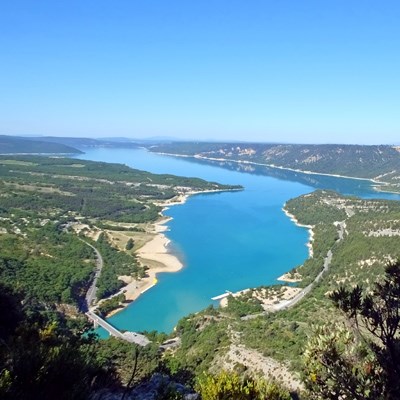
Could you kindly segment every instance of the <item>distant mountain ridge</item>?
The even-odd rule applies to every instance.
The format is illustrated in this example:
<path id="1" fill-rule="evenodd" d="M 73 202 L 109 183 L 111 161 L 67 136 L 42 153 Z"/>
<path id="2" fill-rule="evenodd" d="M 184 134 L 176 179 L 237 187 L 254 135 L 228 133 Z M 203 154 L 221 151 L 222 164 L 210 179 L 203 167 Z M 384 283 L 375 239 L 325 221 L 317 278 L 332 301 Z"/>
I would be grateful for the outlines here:
<path id="1" fill-rule="evenodd" d="M 165 144 L 151 147 L 150 151 L 190 156 L 198 158 L 228 160 L 246 163 L 257 163 L 276 167 L 287 168 L 306 172 L 345 176 L 368 179 L 374 179 L 381 182 L 389 183 L 400 189 L 400 147 L 396 146 L 382 145 L 369 146 L 365 145 L 346 145 L 328 144 L 324 145 L 282 144 L 240 143 L 180 143 Z"/>
<path id="2" fill-rule="evenodd" d="M 16 137 L 10 136 L 0 135 L 0 154 L 78 154 L 83 152 L 76 148 L 62 143 L 48 141 L 43 138 L 34 138 Z"/>
<path id="3" fill-rule="evenodd" d="M 39 137 L 31 138 L 31 140 L 36 140 L 63 144 L 79 148 L 79 149 L 89 147 L 117 147 L 134 148 L 138 147 L 138 143 L 133 140 L 122 138 L 102 138 L 68 137 L 45 136 L 43 137 Z"/>
<path id="4" fill-rule="evenodd" d="M 114 139 L 103 139 L 72 137 L 40 136 L 36 136 L 22 137 L 16 136 L 0 135 L 0 154 L 77 154 L 82 153 L 85 148 L 96 147 L 121 148 L 136 148 L 141 145 L 133 140 L 120 138 Z"/>

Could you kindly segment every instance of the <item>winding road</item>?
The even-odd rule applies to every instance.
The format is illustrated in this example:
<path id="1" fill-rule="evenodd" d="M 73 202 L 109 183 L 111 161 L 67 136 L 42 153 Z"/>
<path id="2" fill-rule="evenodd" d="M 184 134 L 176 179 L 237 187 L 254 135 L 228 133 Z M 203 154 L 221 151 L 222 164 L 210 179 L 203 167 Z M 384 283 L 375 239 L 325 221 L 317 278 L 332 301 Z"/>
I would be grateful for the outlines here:
<path id="1" fill-rule="evenodd" d="M 144 335 L 134 332 L 128 332 L 130 331 L 122 332 L 120 331 L 98 315 L 94 312 L 95 308 L 93 306 L 96 300 L 97 282 L 102 270 L 104 264 L 103 259 L 99 251 L 94 246 L 82 239 L 79 239 L 94 250 L 95 254 L 95 273 L 94 278 L 85 296 L 86 306 L 85 315 L 96 325 L 100 326 L 107 331 L 110 335 L 118 338 L 141 346 L 145 346 L 150 343 L 150 340 Z"/>
<path id="2" fill-rule="evenodd" d="M 91 306 L 92 306 L 96 299 L 97 283 L 97 281 L 100 275 L 104 264 L 103 259 L 100 253 L 94 246 L 87 242 L 81 239 L 79 239 L 94 250 L 95 254 L 95 272 L 93 280 L 87 292 L 85 297 L 87 310 L 89 310 Z"/>

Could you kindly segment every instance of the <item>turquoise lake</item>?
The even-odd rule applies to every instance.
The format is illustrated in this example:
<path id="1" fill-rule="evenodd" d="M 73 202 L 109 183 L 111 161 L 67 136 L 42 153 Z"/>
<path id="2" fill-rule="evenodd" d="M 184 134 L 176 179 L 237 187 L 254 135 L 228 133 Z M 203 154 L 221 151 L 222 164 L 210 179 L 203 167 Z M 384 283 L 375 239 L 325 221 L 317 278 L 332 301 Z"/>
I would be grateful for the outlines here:
<path id="1" fill-rule="evenodd" d="M 142 149 L 101 149 L 86 150 L 79 158 L 98 161 L 123 163 L 132 167 L 156 173 L 166 173 L 200 178 L 227 184 L 239 184 L 244 186 L 244 191 L 194 195 L 185 204 L 172 207 L 164 213 L 173 218 L 167 225 L 169 230 L 166 234 L 172 242 L 171 249 L 186 265 L 180 272 L 159 274 L 158 283 L 123 311 L 110 318 L 109 322 L 119 329 L 133 331 L 155 330 L 171 332 L 179 319 L 190 313 L 196 312 L 214 303 L 210 298 L 226 291 L 237 291 L 245 288 L 278 283 L 277 278 L 294 267 L 303 263 L 308 255 L 307 243 L 308 239 L 308 230 L 296 226 L 283 214 L 282 207 L 288 199 L 319 189 L 330 189 L 346 194 L 369 198 L 382 198 L 400 200 L 400 195 L 376 192 L 369 181 L 307 174 L 264 167 L 246 166 L 247 171 L 237 170 L 242 167 L 235 163 L 220 163 L 200 161 L 195 159 L 157 155 Z"/>

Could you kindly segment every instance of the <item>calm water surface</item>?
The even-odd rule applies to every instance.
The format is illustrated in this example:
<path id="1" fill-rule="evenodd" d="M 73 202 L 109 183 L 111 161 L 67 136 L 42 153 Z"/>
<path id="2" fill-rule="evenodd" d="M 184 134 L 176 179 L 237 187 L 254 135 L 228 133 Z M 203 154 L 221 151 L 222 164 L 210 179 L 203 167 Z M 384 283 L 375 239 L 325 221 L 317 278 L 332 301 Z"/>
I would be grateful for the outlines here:
<path id="1" fill-rule="evenodd" d="M 168 224 L 167 236 L 172 240 L 172 250 L 184 263 L 185 267 L 178 273 L 158 274 L 158 284 L 123 311 L 110 318 L 110 322 L 118 328 L 132 331 L 155 330 L 170 332 L 181 317 L 200 310 L 213 303 L 211 297 L 221 294 L 226 290 L 235 291 L 250 287 L 277 283 L 276 278 L 301 263 L 307 258 L 308 250 L 306 246 L 308 235 L 306 229 L 295 226 L 283 213 L 282 206 L 289 199 L 319 188 L 336 190 L 341 193 L 371 198 L 386 198 L 400 200 L 400 195 L 377 193 L 368 181 L 305 174 L 262 167 L 245 167 L 251 171 L 238 171 L 239 164 L 202 162 L 188 158 L 161 156 L 139 149 L 85 149 L 86 153 L 78 158 L 99 161 L 124 163 L 132 167 L 156 173 L 166 173 L 196 177 L 227 184 L 241 184 L 246 189 L 239 192 L 228 192 L 213 194 L 203 194 L 190 197 L 184 205 L 171 207 L 165 214 L 174 218 Z"/>

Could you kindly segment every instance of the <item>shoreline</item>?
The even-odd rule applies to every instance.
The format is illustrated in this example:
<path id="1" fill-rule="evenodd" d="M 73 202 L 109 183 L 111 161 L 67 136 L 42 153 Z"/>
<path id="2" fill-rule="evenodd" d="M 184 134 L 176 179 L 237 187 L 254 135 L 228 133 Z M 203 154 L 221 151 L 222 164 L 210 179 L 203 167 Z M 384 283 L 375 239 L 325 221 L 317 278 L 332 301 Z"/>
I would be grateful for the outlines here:
<path id="1" fill-rule="evenodd" d="M 300 227 L 307 228 L 309 233 L 309 239 L 307 244 L 305 245 L 308 247 L 309 251 L 309 258 L 313 258 L 313 244 L 312 244 L 314 240 L 314 229 L 313 231 L 314 226 L 312 225 L 308 225 L 302 224 L 298 221 L 296 217 L 287 210 L 285 208 L 285 204 L 282 208 L 282 210 L 285 214 L 295 225 Z M 279 279 L 278 277 L 278 280 L 282 280 L 283 281 L 285 279 Z"/>
<path id="2" fill-rule="evenodd" d="M 243 189 L 212 189 L 214 190 L 194 191 L 189 191 L 179 194 L 171 199 L 161 203 L 156 203 L 162 207 L 160 218 L 155 222 L 150 224 L 151 228 L 148 232 L 150 239 L 134 252 L 141 266 L 147 266 L 146 274 L 147 276 L 139 280 L 137 280 L 129 276 L 121 276 L 118 278 L 126 284 L 116 293 L 111 297 L 121 294 L 125 294 L 125 302 L 118 307 L 107 314 L 104 318 L 109 318 L 128 307 L 141 295 L 156 285 L 158 281 L 157 274 L 162 273 L 173 273 L 178 272 L 185 267 L 184 262 L 179 259 L 177 255 L 173 254 L 168 247 L 172 241 L 163 233 L 168 231 L 168 227 L 165 224 L 172 220 L 172 217 L 165 216 L 163 212 L 167 210 L 172 206 L 185 204 L 190 196 L 202 194 L 241 190 Z"/>
<path id="3" fill-rule="evenodd" d="M 203 156 L 199 155 L 188 155 L 169 153 L 159 152 L 155 152 L 156 154 L 179 157 L 188 158 L 202 159 L 206 160 L 222 162 L 233 162 L 239 164 L 247 164 L 267 167 L 301 173 L 308 175 L 318 175 L 334 177 L 338 178 L 359 180 L 368 181 L 376 185 L 377 186 L 372 185 L 373 189 L 378 192 L 384 192 L 388 193 L 399 194 L 399 192 L 388 190 L 379 190 L 379 187 L 383 187 L 392 185 L 388 182 L 380 181 L 375 178 L 363 178 L 351 176 L 319 172 L 309 171 L 298 169 L 288 167 L 278 166 L 274 164 L 268 164 L 245 160 L 240 160 L 220 158 L 208 157 Z"/>
<path id="4" fill-rule="evenodd" d="M 300 227 L 307 228 L 309 233 L 309 239 L 306 245 L 309 250 L 309 258 L 313 257 L 313 248 L 312 244 L 314 239 L 314 232 L 313 230 L 314 226 L 310 225 L 301 224 L 293 214 L 292 215 L 283 205 L 282 210 L 285 214 L 295 225 Z M 272 308 L 279 306 L 280 304 L 284 304 L 297 295 L 302 289 L 296 287 L 290 286 L 282 286 L 286 294 L 286 298 L 280 299 L 278 304 L 269 302 L 263 302 L 264 306 L 269 306 L 267 307 Z M 290 270 L 282 275 L 275 280 L 290 283 L 296 283 L 301 281 L 301 278 L 294 278 L 290 277 Z M 248 292 L 255 288 L 246 288 L 230 294 L 234 297 L 239 296 Z M 228 301 L 227 297 L 220 299 L 219 303 L 221 307 L 226 307 Z M 279 299 L 273 299 L 277 301 Z"/>
<path id="5" fill-rule="evenodd" d="M 147 266 L 146 277 L 137 280 L 130 276 L 121 276 L 118 278 L 126 284 L 114 295 L 121 294 L 125 294 L 125 302 L 118 307 L 107 314 L 104 318 L 109 318 L 128 307 L 144 293 L 156 285 L 158 281 L 157 274 L 162 273 L 172 273 L 180 271 L 185 265 L 180 261 L 176 255 L 170 253 L 168 246 L 171 241 L 162 233 L 169 229 L 165 224 L 173 218 L 164 217 L 152 224 L 152 230 L 148 233 L 153 236 L 141 247 L 134 252 L 141 266 Z"/>
<path id="6" fill-rule="evenodd" d="M 189 197 L 197 195 L 215 193 L 219 193 L 235 191 L 240 191 L 245 188 L 233 188 L 229 189 L 211 189 L 200 191 L 187 191 L 183 193 L 179 194 L 171 199 L 160 203 L 154 203 L 162 207 L 161 217 L 166 218 L 173 219 L 170 217 L 165 217 L 162 213 L 167 210 L 172 206 L 185 204 Z M 154 223 L 158 224 L 159 222 Z"/>
<path id="7" fill-rule="evenodd" d="M 288 272 L 281 275 L 281 276 L 276 279 L 279 281 L 280 281 L 288 283 L 294 283 L 301 282 L 302 280 L 299 274 L 299 278 L 294 278 L 290 277 L 292 276 L 290 272 Z"/>

